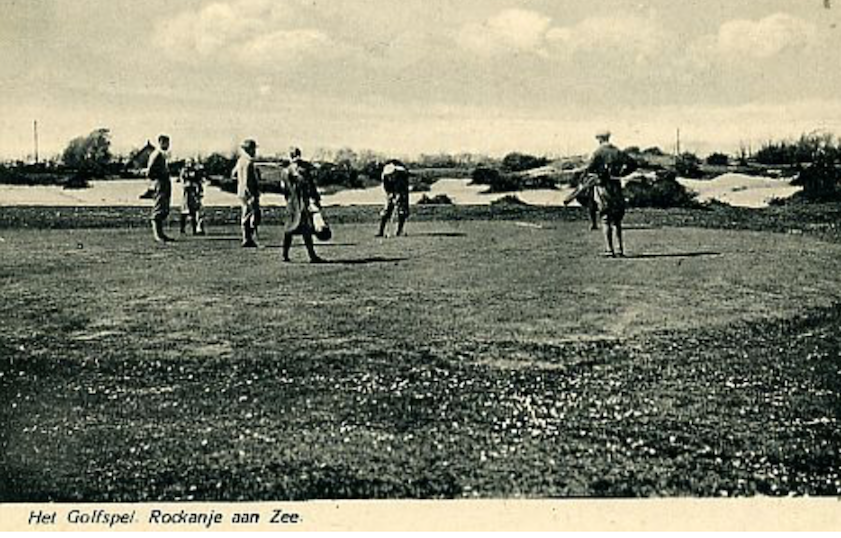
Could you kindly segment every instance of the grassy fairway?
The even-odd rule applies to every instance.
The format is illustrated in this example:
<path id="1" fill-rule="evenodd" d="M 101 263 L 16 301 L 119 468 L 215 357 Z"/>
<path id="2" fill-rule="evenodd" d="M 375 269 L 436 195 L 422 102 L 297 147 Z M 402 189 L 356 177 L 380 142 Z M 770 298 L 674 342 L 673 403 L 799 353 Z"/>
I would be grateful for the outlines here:
<path id="1" fill-rule="evenodd" d="M 406 239 L 374 240 L 372 224 L 339 224 L 333 242 L 318 249 L 333 264 L 310 266 L 297 246 L 291 264 L 280 264 L 280 228 L 263 228 L 261 250 L 241 250 L 233 226 L 164 247 L 152 244 L 146 229 L 2 230 L 0 364 L 0 500 L 206 500 L 401 497 L 839 493 L 839 342 L 841 245 L 801 236 L 715 229 L 639 227 L 628 232 L 630 260 L 601 260 L 599 235 L 586 232 L 584 223 L 530 219 L 526 221 L 452 220 L 412 222 Z"/>

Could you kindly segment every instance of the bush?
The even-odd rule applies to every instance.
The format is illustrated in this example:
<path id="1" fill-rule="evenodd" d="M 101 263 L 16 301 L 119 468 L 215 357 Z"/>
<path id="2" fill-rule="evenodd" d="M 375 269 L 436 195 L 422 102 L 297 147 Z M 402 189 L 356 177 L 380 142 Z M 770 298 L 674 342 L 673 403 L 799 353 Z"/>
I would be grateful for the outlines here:
<path id="1" fill-rule="evenodd" d="M 829 134 L 815 133 L 803 134 L 797 141 L 767 142 L 755 155 L 756 161 L 762 164 L 773 165 L 792 165 L 800 163 L 813 163 L 819 154 L 837 154 L 839 149 L 833 142 L 833 136 Z"/>
<path id="2" fill-rule="evenodd" d="M 230 177 L 232 171 L 237 159 L 236 155 L 232 155 L 228 157 L 220 153 L 214 153 L 203 160 L 202 164 L 207 174 L 211 176 L 219 176 Z"/>
<path id="3" fill-rule="evenodd" d="M 507 195 L 493 201 L 490 205 L 493 206 L 505 205 L 508 206 L 526 206 L 530 204 L 528 204 L 515 195 Z"/>
<path id="4" fill-rule="evenodd" d="M 440 194 L 430 197 L 425 194 L 418 200 L 417 204 L 422 205 L 453 205 L 454 202 L 445 194 Z"/>
<path id="5" fill-rule="evenodd" d="M 833 152 L 820 152 L 815 158 L 815 163 L 801 171 L 795 179 L 791 181 L 792 185 L 804 187 L 800 197 L 808 201 L 825 201 L 836 200 L 839 196 L 839 173 L 836 167 L 836 158 Z"/>
<path id="6" fill-rule="evenodd" d="M 62 161 L 64 165 L 79 172 L 86 177 L 104 177 L 112 158 L 110 150 L 110 133 L 108 129 L 101 128 L 93 131 L 88 135 L 76 138 L 70 141 L 62 155 Z"/>
<path id="7" fill-rule="evenodd" d="M 665 156 L 666 154 L 658 147 L 650 147 L 642 151 L 643 156 L 644 155 L 659 156 Z"/>
<path id="8" fill-rule="evenodd" d="M 676 180 L 676 175 L 672 172 L 658 173 L 654 180 L 643 177 L 629 181 L 625 187 L 625 195 L 629 206 L 634 207 L 669 208 L 678 207 L 697 207 L 696 194 L 688 190 Z"/>
<path id="9" fill-rule="evenodd" d="M 729 156 L 723 153 L 715 152 L 706 157 L 706 164 L 714 166 L 727 166 L 729 163 Z"/>
<path id="10" fill-rule="evenodd" d="M 486 185 L 490 188 L 486 191 L 492 193 L 518 191 L 524 187 L 521 179 L 512 174 L 505 174 L 491 168 L 477 168 L 472 175 L 472 184 Z"/>
<path id="11" fill-rule="evenodd" d="M 486 185 L 490 185 L 499 181 L 500 173 L 498 170 L 491 168 L 480 167 L 475 169 L 471 175 L 471 184 Z"/>
<path id="12" fill-rule="evenodd" d="M 330 163 L 323 163 L 314 171 L 316 184 L 322 186 L 341 186 L 349 188 L 361 188 L 362 184 L 359 173 L 352 167 L 345 163 L 337 165 Z"/>
<path id="13" fill-rule="evenodd" d="M 502 170 L 510 172 L 520 172 L 544 166 L 549 163 L 548 159 L 541 157 L 537 157 L 530 155 L 514 152 L 504 156 L 502 163 Z"/>
<path id="14" fill-rule="evenodd" d="M 80 189 L 85 189 L 91 187 L 89 182 L 90 176 L 86 172 L 80 171 L 75 174 L 66 180 L 63 186 L 64 189 L 69 189 L 73 190 Z"/>
<path id="15" fill-rule="evenodd" d="M 539 189 L 552 190 L 557 189 L 557 180 L 550 176 L 545 175 L 534 177 L 527 177 L 519 178 L 518 181 L 520 185 L 520 189 Z"/>
<path id="16" fill-rule="evenodd" d="M 689 152 L 685 152 L 678 156 L 675 165 L 675 170 L 680 177 L 693 178 L 698 178 L 702 176 L 702 173 L 700 167 L 701 161 L 697 156 Z"/>

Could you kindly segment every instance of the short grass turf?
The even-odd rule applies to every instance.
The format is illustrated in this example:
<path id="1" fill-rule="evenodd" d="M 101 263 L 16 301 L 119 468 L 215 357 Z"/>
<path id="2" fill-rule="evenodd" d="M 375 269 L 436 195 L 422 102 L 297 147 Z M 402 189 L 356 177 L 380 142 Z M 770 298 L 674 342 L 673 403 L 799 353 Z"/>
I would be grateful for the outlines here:
<path id="1" fill-rule="evenodd" d="M 337 220 L 334 242 L 317 248 L 332 263 L 312 267 L 297 242 L 291 265 L 280 263 L 280 227 L 261 229 L 261 250 L 240 250 L 234 226 L 216 226 L 208 238 L 187 238 L 167 247 L 153 244 L 147 229 L 2 229 L 0 268 L 0 501 L 278 500 L 282 499 L 839 494 L 839 345 L 841 245 L 808 236 L 656 225 L 644 214 L 631 214 L 627 235 L 629 260 L 602 259 L 600 238 L 579 220 L 547 219 L 540 211 L 502 219 L 453 219 L 448 208 L 440 218 L 409 222 L 409 237 L 375 240 L 372 223 Z"/>

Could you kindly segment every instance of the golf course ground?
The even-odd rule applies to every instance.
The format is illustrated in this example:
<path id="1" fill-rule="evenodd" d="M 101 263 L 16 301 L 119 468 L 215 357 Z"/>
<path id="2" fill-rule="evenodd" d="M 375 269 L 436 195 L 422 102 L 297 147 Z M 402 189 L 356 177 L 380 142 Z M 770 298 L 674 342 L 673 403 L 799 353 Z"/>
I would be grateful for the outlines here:
<path id="1" fill-rule="evenodd" d="M 801 495 L 841 495 L 841 360 L 841 207 L 833 204 L 752 209 L 631 210 L 626 219 L 627 259 L 603 259 L 600 232 L 590 232 L 582 209 L 519 207 L 418 207 L 401 238 L 376 239 L 376 207 L 327 208 L 334 241 L 315 247 L 329 263 L 311 266 L 298 238 L 289 264 L 281 262 L 283 208 L 269 208 L 259 234 L 260 249 L 240 249 L 236 209 L 212 208 L 207 237 L 177 236 L 176 244 L 155 245 L 146 220 L 148 208 L 0 207 L 0 501 L 210 501 L 375 498 L 496 498 Z"/>

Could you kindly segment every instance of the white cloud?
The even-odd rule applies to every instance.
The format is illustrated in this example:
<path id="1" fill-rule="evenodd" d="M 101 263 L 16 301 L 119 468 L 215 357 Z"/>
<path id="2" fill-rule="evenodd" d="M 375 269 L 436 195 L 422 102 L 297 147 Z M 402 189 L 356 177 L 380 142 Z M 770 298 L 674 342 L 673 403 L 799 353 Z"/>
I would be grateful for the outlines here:
<path id="1" fill-rule="evenodd" d="M 631 54 L 638 60 L 652 56 L 658 50 L 666 32 L 654 18 L 636 15 L 591 17 L 569 26 L 554 26 L 551 18 L 534 11 L 519 9 L 510 9 L 501 12 L 480 24 L 472 23 L 463 26 L 456 41 L 464 48 L 475 53 L 490 55 L 511 52 L 528 52 L 542 57 L 567 56 L 577 53 L 591 54 L 609 53 Z"/>
<path id="2" fill-rule="evenodd" d="M 788 14 L 777 13 L 758 20 L 734 20 L 723 23 L 716 34 L 702 38 L 694 48 L 696 54 L 703 60 L 713 60 L 717 58 L 746 59 L 766 59 L 774 57 L 788 50 L 801 50 L 811 45 L 817 29 L 814 24 Z"/>
<path id="3" fill-rule="evenodd" d="M 547 40 L 562 48 L 567 53 L 600 51 L 628 53 L 640 60 L 650 57 L 659 50 L 665 32 L 654 19 L 633 15 L 627 16 L 608 16 L 587 18 L 573 26 L 553 28 L 547 33 Z"/>
<path id="4" fill-rule="evenodd" d="M 152 40 L 172 59 L 187 61 L 199 59 L 220 59 L 256 67 L 271 65 L 296 63 L 305 57 L 324 54 L 329 51 L 334 55 L 340 48 L 325 32 L 312 25 L 304 25 L 300 10 L 305 8 L 301 0 L 224 0 L 209 4 L 196 11 L 185 11 L 168 20 L 158 22 Z"/>
<path id="5" fill-rule="evenodd" d="M 486 55 L 509 51 L 533 53 L 540 55 L 545 55 L 544 47 L 547 32 L 551 23 L 551 19 L 537 12 L 520 9 L 509 9 L 501 12 L 480 24 L 470 23 L 462 27 L 457 38 L 458 43 L 463 47 L 473 52 Z"/>
<path id="6" fill-rule="evenodd" d="M 281 30 L 258 36 L 243 43 L 237 48 L 237 55 L 243 63 L 258 65 L 277 63 L 293 63 L 310 53 L 321 51 L 327 51 L 331 45 L 331 39 L 321 31 L 310 29 L 300 30 Z"/>

